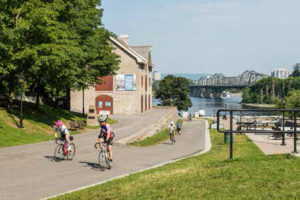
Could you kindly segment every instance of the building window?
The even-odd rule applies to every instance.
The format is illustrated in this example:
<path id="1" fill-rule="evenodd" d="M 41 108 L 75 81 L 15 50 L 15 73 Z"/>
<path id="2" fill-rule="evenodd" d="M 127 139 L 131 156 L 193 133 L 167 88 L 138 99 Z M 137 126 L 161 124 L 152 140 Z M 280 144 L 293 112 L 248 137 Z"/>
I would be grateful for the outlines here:
<path id="1" fill-rule="evenodd" d="M 102 105 L 102 101 L 98 101 L 97 104 L 98 108 L 102 108 L 103 106 Z"/>
<path id="2" fill-rule="evenodd" d="M 141 78 L 141 87 L 143 87 L 143 75 Z"/>
<path id="3" fill-rule="evenodd" d="M 147 92 L 147 76 L 145 76 L 145 89 Z"/>
<path id="4" fill-rule="evenodd" d="M 111 107 L 111 102 L 105 102 L 105 106 L 107 107 Z"/>

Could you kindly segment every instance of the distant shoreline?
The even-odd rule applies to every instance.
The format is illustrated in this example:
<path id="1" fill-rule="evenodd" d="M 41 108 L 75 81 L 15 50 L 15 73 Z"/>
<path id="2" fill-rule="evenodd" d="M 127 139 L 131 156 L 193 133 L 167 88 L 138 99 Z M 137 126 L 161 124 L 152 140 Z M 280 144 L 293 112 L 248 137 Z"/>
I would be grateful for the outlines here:
<path id="1" fill-rule="evenodd" d="M 246 107 L 253 108 L 273 108 L 276 106 L 273 104 L 260 104 L 246 103 L 242 103 L 240 104 Z"/>

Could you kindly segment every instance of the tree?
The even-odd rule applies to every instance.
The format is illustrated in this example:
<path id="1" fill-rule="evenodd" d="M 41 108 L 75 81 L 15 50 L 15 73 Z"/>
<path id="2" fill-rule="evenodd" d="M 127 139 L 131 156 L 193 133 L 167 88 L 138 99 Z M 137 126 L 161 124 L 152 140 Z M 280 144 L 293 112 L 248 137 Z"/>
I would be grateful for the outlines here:
<path id="1" fill-rule="evenodd" d="M 169 75 L 159 82 L 158 88 L 156 94 L 156 98 L 160 99 L 163 105 L 166 106 L 176 106 L 179 111 L 184 110 L 188 110 L 188 108 L 192 106 L 192 103 L 189 97 L 189 80 L 185 78 L 181 77 L 175 77 L 171 75 Z"/>
<path id="2" fill-rule="evenodd" d="M 294 90 L 290 92 L 286 98 L 286 108 L 295 109 L 299 109 L 300 107 L 300 90 Z"/>
<path id="3" fill-rule="evenodd" d="M 16 90 L 18 73 L 24 72 L 29 90 L 28 92 L 37 95 L 37 107 L 39 103 L 38 99 L 41 94 L 56 97 L 60 94 L 64 94 L 71 89 L 75 89 L 84 84 L 87 86 L 91 85 L 99 81 L 98 77 L 113 74 L 118 68 L 118 56 L 112 52 L 112 46 L 108 43 L 109 39 L 110 33 L 104 29 L 101 20 L 103 10 L 98 7 L 101 5 L 100 0 L 75 0 L 71 1 L 65 0 L 55 0 L 51 1 L 41 0 L 34 0 L 12 1 L 4 0 L 0 2 L 0 74 L 0 90 L 7 94 L 14 93 Z"/>
<path id="4" fill-rule="evenodd" d="M 298 64 L 297 63 L 294 67 L 293 73 L 290 75 L 293 77 L 300 77 L 300 65 Z"/>

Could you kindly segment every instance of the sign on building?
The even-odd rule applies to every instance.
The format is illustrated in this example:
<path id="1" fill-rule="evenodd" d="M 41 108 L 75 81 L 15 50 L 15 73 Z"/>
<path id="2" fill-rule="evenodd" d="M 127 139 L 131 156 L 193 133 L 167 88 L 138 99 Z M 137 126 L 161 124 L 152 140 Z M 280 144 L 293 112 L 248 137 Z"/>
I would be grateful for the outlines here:
<path id="1" fill-rule="evenodd" d="M 134 74 L 120 74 L 116 75 L 116 90 L 121 91 L 135 91 L 136 89 L 136 75 Z"/>

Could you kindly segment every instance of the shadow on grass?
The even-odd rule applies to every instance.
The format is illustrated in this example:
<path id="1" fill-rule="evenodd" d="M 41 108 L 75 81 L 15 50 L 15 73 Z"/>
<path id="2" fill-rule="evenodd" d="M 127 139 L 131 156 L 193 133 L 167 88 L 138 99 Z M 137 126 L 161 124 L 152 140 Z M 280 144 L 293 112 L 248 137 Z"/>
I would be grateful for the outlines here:
<path id="1" fill-rule="evenodd" d="M 8 112 L 8 116 L 12 119 L 10 120 L 13 121 L 16 126 L 19 127 L 20 127 L 19 123 L 16 121 L 14 117 L 11 113 L 12 112 Z"/>
<path id="2" fill-rule="evenodd" d="M 35 104 L 26 102 L 23 102 L 23 119 L 34 121 L 38 123 L 43 123 L 50 126 L 54 125 L 56 121 L 60 119 L 64 119 L 68 121 L 70 121 L 75 120 L 73 119 L 77 117 L 79 118 L 83 118 L 82 114 L 78 113 L 71 112 L 67 110 L 45 106 L 42 105 L 38 108 L 35 107 Z M 20 107 L 19 102 L 15 101 L 13 106 L 8 112 L 10 116 L 16 124 L 18 127 L 18 122 L 16 122 L 13 116 L 19 116 L 20 114 Z"/>

